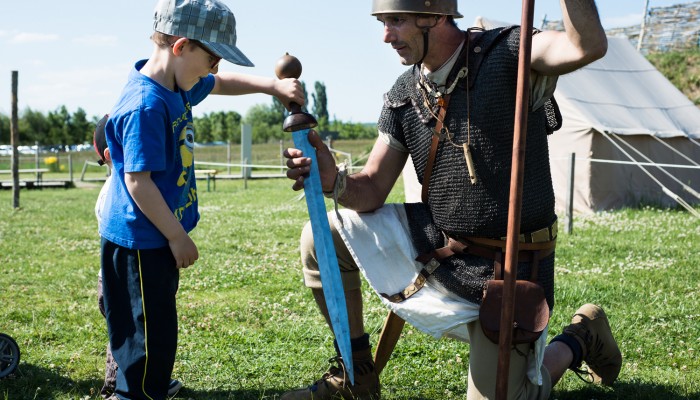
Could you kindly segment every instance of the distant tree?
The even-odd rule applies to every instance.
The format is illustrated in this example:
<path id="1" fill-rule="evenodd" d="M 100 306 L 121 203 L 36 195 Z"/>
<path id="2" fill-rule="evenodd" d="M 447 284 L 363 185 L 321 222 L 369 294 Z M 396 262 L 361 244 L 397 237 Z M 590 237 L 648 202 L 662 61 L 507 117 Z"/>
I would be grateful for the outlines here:
<path id="1" fill-rule="evenodd" d="M 48 131 L 46 135 L 39 140 L 39 144 L 52 145 L 59 145 L 64 146 L 71 143 L 70 136 L 71 116 L 64 105 L 56 110 L 48 113 Z"/>
<path id="2" fill-rule="evenodd" d="M 202 139 L 202 142 L 210 142 L 219 138 L 223 137 L 226 133 L 226 121 L 224 112 L 213 112 L 209 114 L 210 124 L 211 129 L 209 133 L 206 137 L 206 139 Z"/>
<path id="3" fill-rule="evenodd" d="M 198 143 L 203 143 L 207 142 L 207 138 L 211 137 L 211 121 L 206 114 L 202 117 L 194 117 L 193 121 L 195 129 L 195 141 Z"/>
<path id="4" fill-rule="evenodd" d="M 327 105 L 327 100 L 326 89 L 325 85 L 321 82 L 315 81 L 315 94 L 311 94 L 314 102 L 313 109 L 313 113 L 317 120 L 319 125 L 319 130 L 323 131 L 328 129 L 329 115 Z"/>
<path id="5" fill-rule="evenodd" d="M 92 143 L 93 133 L 95 125 L 88 120 L 85 112 L 82 108 L 78 108 L 73 114 L 69 126 L 69 139 L 68 144 Z"/>
<path id="6" fill-rule="evenodd" d="M 277 113 L 280 115 L 280 120 L 283 121 L 287 113 L 287 110 L 280 100 L 279 101 L 276 97 L 272 97 L 272 109 Z"/>
<path id="7" fill-rule="evenodd" d="M 250 124 L 253 130 L 253 143 L 264 143 L 284 138 L 285 133 L 282 129 L 281 117 L 278 110 L 272 105 L 257 104 L 250 108 L 244 119 L 244 123 Z"/>
<path id="8" fill-rule="evenodd" d="M 0 143 L 7 144 L 11 143 L 10 132 L 10 118 L 4 114 L 0 114 Z"/>
<path id="9" fill-rule="evenodd" d="M 308 113 L 308 103 L 309 105 L 308 97 L 308 93 L 306 87 L 306 85 L 304 81 L 300 81 L 302 88 L 304 99 L 304 106 L 302 106 L 302 111 Z"/>
<path id="10" fill-rule="evenodd" d="M 240 139 L 240 131 L 241 115 L 234 111 L 223 112 L 223 111 L 206 114 L 200 118 L 195 118 L 195 126 L 197 134 L 197 142 L 204 143 L 215 141 L 230 141 L 235 142 Z"/>
<path id="11" fill-rule="evenodd" d="M 359 139 L 371 139 L 377 137 L 377 129 L 376 124 L 350 123 L 346 123 L 335 120 L 332 126 L 332 130 L 339 132 L 339 138 L 350 140 Z"/>
<path id="12" fill-rule="evenodd" d="M 38 142 L 44 144 L 46 143 L 46 136 L 49 130 L 49 122 L 46 116 L 42 113 L 31 109 L 27 107 L 23 112 L 18 122 L 18 126 L 20 137 L 20 143 L 27 144 L 33 144 L 34 142 Z"/>
<path id="13" fill-rule="evenodd" d="M 241 124 L 242 116 L 238 113 L 234 111 L 226 112 L 225 118 L 225 122 L 226 130 L 225 134 L 221 136 L 218 140 L 225 141 L 229 141 L 233 143 L 237 143 L 240 142 L 240 136 Z"/>

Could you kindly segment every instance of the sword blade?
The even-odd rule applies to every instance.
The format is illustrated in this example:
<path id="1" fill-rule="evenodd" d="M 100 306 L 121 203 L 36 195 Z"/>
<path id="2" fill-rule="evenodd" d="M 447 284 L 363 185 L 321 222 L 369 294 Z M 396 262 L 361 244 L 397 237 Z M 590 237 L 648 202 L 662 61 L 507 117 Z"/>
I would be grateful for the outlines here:
<path id="1" fill-rule="evenodd" d="M 310 219 L 324 295 L 333 331 L 350 381 L 354 386 L 354 374 L 348 316 L 343 284 L 341 278 L 327 214 L 321 184 L 316 155 L 316 149 L 309 143 L 308 138 L 309 129 L 303 129 L 292 133 L 293 140 L 296 148 L 302 150 L 303 154 L 312 160 L 310 173 L 304 180 L 304 191 Z"/>

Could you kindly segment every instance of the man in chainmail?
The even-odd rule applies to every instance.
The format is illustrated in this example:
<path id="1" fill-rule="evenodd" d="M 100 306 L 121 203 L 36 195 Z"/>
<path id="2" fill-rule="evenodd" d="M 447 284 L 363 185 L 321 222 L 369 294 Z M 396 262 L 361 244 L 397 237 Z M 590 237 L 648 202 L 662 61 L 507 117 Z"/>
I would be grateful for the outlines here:
<path id="1" fill-rule="evenodd" d="M 402 64 L 409 66 L 386 94 L 378 125 L 379 137 L 362 171 L 349 176 L 343 166 L 336 166 L 329 151 L 314 131 L 308 136 L 316 151 L 323 191 L 345 208 L 329 213 L 348 309 L 355 382 L 352 386 L 344 372 L 344 364 L 336 345 L 338 366 L 332 368 L 311 386 L 286 393 L 281 399 L 380 398 L 380 383 L 363 323 L 360 271 L 392 312 L 433 337 L 452 337 L 471 342 L 467 399 L 494 398 L 498 347 L 483 333 L 479 313 L 485 286 L 501 265 L 507 228 L 520 27 L 461 31 L 453 21 L 460 16 L 456 0 L 373 0 L 372 13 L 383 26 L 384 41 L 396 51 Z M 561 0 L 565 32 L 535 32 L 532 41 L 531 89 L 527 129 L 517 279 L 534 280 L 542 287 L 550 313 L 554 306 L 554 251 L 557 229 L 546 136 L 561 126 L 561 116 L 553 96 L 558 75 L 568 73 L 602 57 L 608 48 L 594 0 Z M 610 386 L 619 374 L 622 359 L 603 309 L 588 303 L 577 310 L 570 324 L 547 345 L 547 330 L 533 343 L 513 345 L 507 393 L 510 399 L 548 399 L 552 387 L 568 369 L 591 375 L 594 380 Z M 310 227 L 307 223 L 301 237 L 301 252 L 305 285 L 310 289 L 329 324 Z M 422 204 L 384 204 L 410 155 L 422 189 Z M 294 191 L 302 189 L 310 162 L 297 148 L 284 151 Z M 589 368 L 581 370 L 584 360 Z"/>

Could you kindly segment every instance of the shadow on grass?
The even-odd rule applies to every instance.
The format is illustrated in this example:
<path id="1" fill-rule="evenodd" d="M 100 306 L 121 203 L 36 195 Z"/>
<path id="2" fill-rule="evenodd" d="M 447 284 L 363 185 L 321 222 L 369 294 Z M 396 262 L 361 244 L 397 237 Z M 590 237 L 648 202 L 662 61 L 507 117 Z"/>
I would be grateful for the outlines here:
<path id="1" fill-rule="evenodd" d="M 645 383 L 634 383 L 618 382 L 611 388 L 595 385 L 591 385 L 580 389 L 572 390 L 555 390 L 550 397 L 550 399 L 583 400 L 588 400 L 592 399 L 601 400 L 613 399 L 656 400 L 660 399 L 669 400 L 687 400 L 689 399 L 700 400 L 700 393 L 681 393 L 682 389 L 678 386 L 659 384 L 657 385 Z"/>
<path id="2" fill-rule="evenodd" d="M 38 399 L 59 398 L 63 396 L 67 398 L 72 397 L 80 398 L 97 396 L 102 385 L 102 381 L 94 380 L 76 381 L 65 376 L 60 368 L 50 368 L 24 363 L 20 363 L 12 375 L 0 380 L 0 399 Z"/>
<path id="3" fill-rule="evenodd" d="M 12 375 L 0 380 L 0 399 L 17 400 L 50 399 L 101 399 L 99 392 L 104 382 L 100 379 L 91 379 L 79 381 L 66 377 L 60 369 L 51 369 L 21 362 L 17 369 Z M 285 390 L 267 389 L 263 388 L 251 390 L 195 390 L 189 389 L 185 386 L 171 400 L 201 399 L 212 400 L 255 400 L 277 400 Z"/>

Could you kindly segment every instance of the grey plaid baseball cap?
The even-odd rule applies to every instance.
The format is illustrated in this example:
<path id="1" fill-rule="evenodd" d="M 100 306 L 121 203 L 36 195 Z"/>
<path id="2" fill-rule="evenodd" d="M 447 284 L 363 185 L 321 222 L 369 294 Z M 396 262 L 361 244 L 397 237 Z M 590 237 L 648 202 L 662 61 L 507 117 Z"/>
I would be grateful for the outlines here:
<path id="1" fill-rule="evenodd" d="M 236 23 L 234 15 L 230 9 L 219 0 L 160 0 L 155 8 L 154 23 L 154 30 L 165 34 L 183 37 L 199 41 L 214 53 L 232 63 L 243 66 L 255 66 L 236 46 Z"/>

